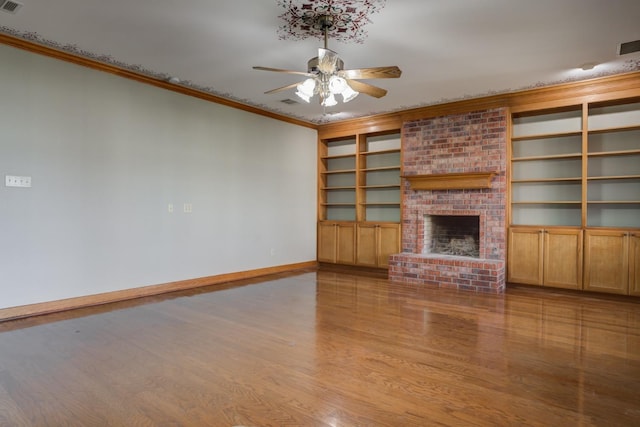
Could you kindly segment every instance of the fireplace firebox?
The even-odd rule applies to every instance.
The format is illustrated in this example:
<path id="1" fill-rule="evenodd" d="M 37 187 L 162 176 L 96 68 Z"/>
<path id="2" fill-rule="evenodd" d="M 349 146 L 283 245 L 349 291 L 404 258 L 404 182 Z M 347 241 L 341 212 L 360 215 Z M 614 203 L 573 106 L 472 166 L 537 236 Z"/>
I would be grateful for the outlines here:
<path id="1" fill-rule="evenodd" d="M 479 258 L 480 254 L 479 241 L 480 231 L 479 216 L 447 215 L 430 215 L 428 214 L 424 216 L 424 235 L 423 254 L 436 254 Z"/>

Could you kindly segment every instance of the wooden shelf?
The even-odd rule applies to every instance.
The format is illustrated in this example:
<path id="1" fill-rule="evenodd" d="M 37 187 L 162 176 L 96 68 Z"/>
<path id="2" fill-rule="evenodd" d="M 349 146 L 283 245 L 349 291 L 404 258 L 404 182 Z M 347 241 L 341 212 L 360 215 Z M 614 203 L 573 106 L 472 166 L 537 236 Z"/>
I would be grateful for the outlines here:
<path id="1" fill-rule="evenodd" d="M 613 127 L 609 128 L 591 129 L 588 130 L 588 134 L 600 134 L 605 133 L 622 132 L 629 131 L 640 130 L 640 125 L 637 125 L 633 126 Z"/>
<path id="2" fill-rule="evenodd" d="M 522 157 L 518 157 L 512 158 L 512 162 L 529 161 L 542 160 L 565 159 L 580 159 L 583 155 L 580 153 L 569 153 L 568 154 L 550 155 L 532 156 Z"/>
<path id="3" fill-rule="evenodd" d="M 640 175 L 622 175 L 618 176 L 597 176 L 587 177 L 588 182 L 589 181 L 604 180 L 627 180 L 640 179 Z"/>
<path id="4" fill-rule="evenodd" d="M 363 202 L 365 203 L 360 203 L 360 205 L 365 206 L 391 206 L 396 207 L 400 206 L 400 202 Z"/>
<path id="5" fill-rule="evenodd" d="M 385 154 L 389 154 L 400 153 L 401 149 L 387 149 L 389 150 L 370 151 L 360 152 L 361 155 L 365 156 L 372 155 Z"/>
<path id="6" fill-rule="evenodd" d="M 495 174 L 495 172 L 481 172 L 479 173 L 464 173 L 442 174 L 424 175 L 404 176 L 404 178 L 409 181 L 412 190 L 438 190 L 461 189 L 482 189 L 491 187 L 491 179 Z"/>
<path id="7" fill-rule="evenodd" d="M 327 174 L 325 175 L 334 174 L 339 174 L 354 173 L 357 171 L 354 169 L 347 169 L 343 170 L 338 170 L 324 171 L 320 173 L 323 174 Z"/>
<path id="8" fill-rule="evenodd" d="M 620 156 L 629 155 L 640 154 L 640 149 L 634 150 L 636 149 L 632 150 L 625 150 L 613 151 L 595 152 L 591 152 L 587 153 L 588 157 L 609 156 Z"/>
<path id="9" fill-rule="evenodd" d="M 581 136 L 583 131 L 571 131 L 569 132 L 554 133 L 544 134 L 530 135 L 514 137 L 511 138 L 512 141 L 521 141 L 541 139 L 546 139 L 566 137 L 577 136 Z"/>
<path id="10" fill-rule="evenodd" d="M 343 186 L 339 187 L 338 186 L 334 187 L 324 187 L 321 189 L 327 191 L 340 190 L 354 190 L 357 188 L 354 186 Z"/>
<path id="11" fill-rule="evenodd" d="M 382 167 L 366 168 L 361 170 L 362 172 L 366 172 L 385 171 L 396 170 L 400 170 L 400 166 L 386 166 Z"/>
<path id="12" fill-rule="evenodd" d="M 354 207 L 357 205 L 354 203 L 328 203 L 324 202 L 326 203 L 321 203 L 322 206 L 335 206 L 350 207 Z"/>
<path id="13" fill-rule="evenodd" d="M 583 202 L 579 201 L 552 201 L 543 200 L 539 201 L 524 201 L 512 202 L 512 205 L 525 205 L 529 204 L 538 205 L 544 205 L 551 204 L 555 205 L 562 204 L 577 204 L 579 205 Z"/>
<path id="14" fill-rule="evenodd" d="M 595 201 L 589 200 L 591 201 L 587 201 L 588 204 L 640 204 L 640 201 Z"/>
<path id="15" fill-rule="evenodd" d="M 542 183 L 565 182 L 581 182 L 583 178 L 577 177 L 570 177 L 568 178 L 550 178 L 528 179 L 517 179 L 511 180 L 511 183 Z"/>
<path id="16" fill-rule="evenodd" d="M 389 184 L 387 185 L 366 185 L 361 187 L 361 188 L 366 189 L 392 189 L 397 188 L 397 189 L 401 188 L 401 185 L 399 184 Z"/>
<path id="17" fill-rule="evenodd" d="M 322 156 L 321 159 L 327 160 L 334 159 L 338 159 L 354 157 L 356 156 L 355 153 L 350 153 L 352 154 L 348 154 L 334 155 Z"/>

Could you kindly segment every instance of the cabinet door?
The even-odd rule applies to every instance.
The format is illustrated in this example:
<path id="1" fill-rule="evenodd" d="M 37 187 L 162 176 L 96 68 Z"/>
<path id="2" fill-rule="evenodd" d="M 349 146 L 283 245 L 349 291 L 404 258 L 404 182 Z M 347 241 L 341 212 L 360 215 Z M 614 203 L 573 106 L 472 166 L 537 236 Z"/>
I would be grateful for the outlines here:
<path id="1" fill-rule="evenodd" d="M 542 285 L 543 275 L 543 230 L 535 228 L 510 228 L 508 236 L 508 282 L 525 284 Z"/>
<path id="2" fill-rule="evenodd" d="M 380 267 L 388 268 L 389 264 L 388 263 L 389 256 L 400 252 L 401 241 L 400 224 L 381 224 L 378 228 L 378 242 L 377 265 Z"/>
<path id="3" fill-rule="evenodd" d="M 355 227 L 355 223 L 337 223 L 337 243 L 336 262 L 342 264 L 355 264 L 355 246 L 356 242 Z"/>
<path id="4" fill-rule="evenodd" d="M 627 233 L 619 231 L 597 230 L 587 230 L 585 234 L 585 257 L 584 261 L 585 269 L 584 290 L 621 294 L 628 294 L 629 266 L 628 240 Z"/>
<path id="5" fill-rule="evenodd" d="M 544 243 L 543 284 L 547 286 L 574 289 L 582 289 L 582 249 L 583 245 L 582 230 L 576 229 L 550 229 L 544 231 Z"/>
<path id="6" fill-rule="evenodd" d="M 337 245 L 337 227 L 335 223 L 322 223 L 318 223 L 318 236 L 317 255 L 318 261 L 323 262 L 336 263 Z"/>
<path id="7" fill-rule="evenodd" d="M 640 296 L 640 233 L 632 233 L 629 242 L 629 294 L 632 295 Z"/>
<path id="8" fill-rule="evenodd" d="M 377 225 L 373 224 L 358 224 L 357 231 L 357 264 L 365 266 L 376 267 L 377 265 Z"/>

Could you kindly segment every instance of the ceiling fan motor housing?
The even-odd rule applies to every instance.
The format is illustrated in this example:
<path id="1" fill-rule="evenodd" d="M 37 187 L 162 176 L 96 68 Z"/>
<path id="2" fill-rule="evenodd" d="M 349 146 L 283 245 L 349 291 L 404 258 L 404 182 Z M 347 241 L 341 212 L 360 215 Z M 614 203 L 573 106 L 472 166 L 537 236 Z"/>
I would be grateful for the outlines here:
<path id="1" fill-rule="evenodd" d="M 307 64 L 307 71 L 308 73 L 317 74 L 319 73 L 319 57 L 314 57 L 309 60 Z M 336 72 L 344 69 L 344 65 L 343 61 L 339 58 L 337 58 L 336 63 Z"/>

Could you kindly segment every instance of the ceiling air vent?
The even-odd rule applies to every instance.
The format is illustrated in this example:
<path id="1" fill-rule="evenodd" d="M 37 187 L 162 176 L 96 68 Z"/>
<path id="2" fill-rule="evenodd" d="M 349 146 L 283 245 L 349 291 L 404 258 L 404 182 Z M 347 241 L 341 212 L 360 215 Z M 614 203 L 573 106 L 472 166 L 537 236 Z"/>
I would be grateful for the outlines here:
<path id="1" fill-rule="evenodd" d="M 632 53 L 640 51 L 640 40 L 635 40 L 637 41 L 632 41 L 623 43 L 620 45 L 619 54 L 619 55 L 623 55 Z"/>
<path id="2" fill-rule="evenodd" d="M 12 0 L 0 0 L 0 11 L 1 11 L 12 14 L 17 14 L 18 10 L 22 8 L 23 4 L 16 2 Z"/>

